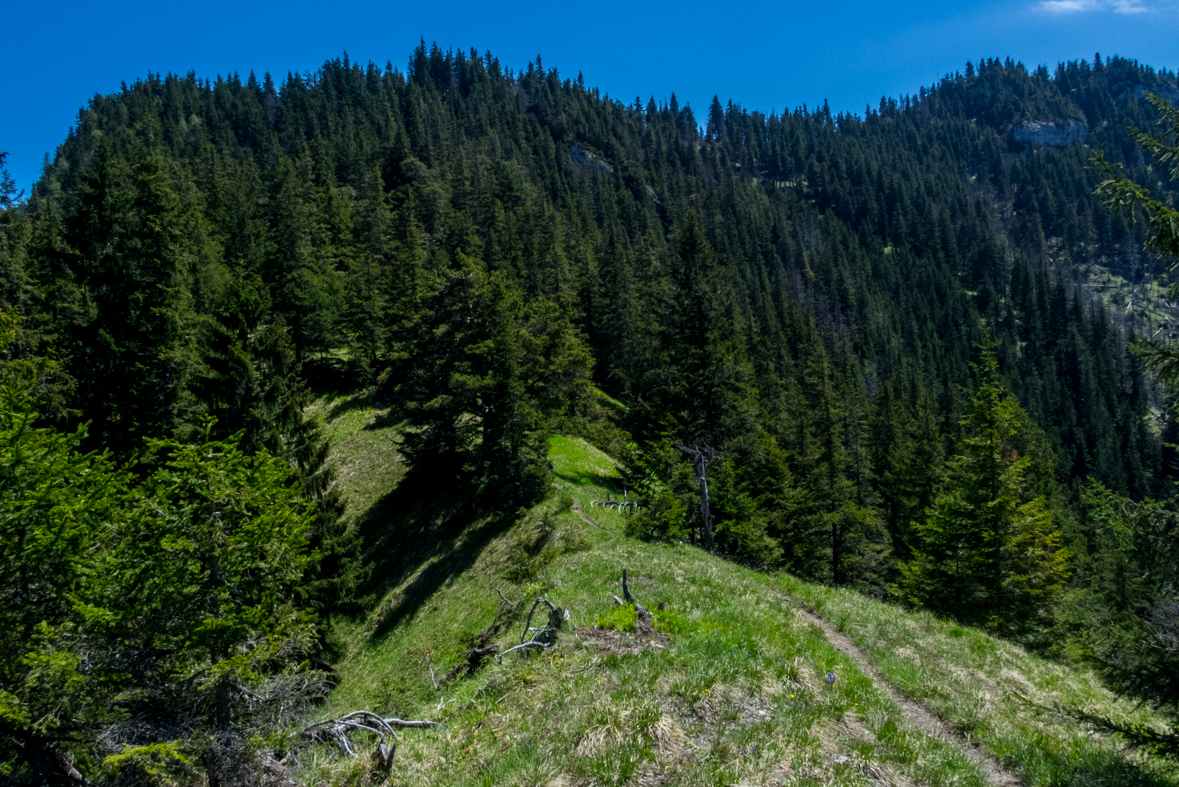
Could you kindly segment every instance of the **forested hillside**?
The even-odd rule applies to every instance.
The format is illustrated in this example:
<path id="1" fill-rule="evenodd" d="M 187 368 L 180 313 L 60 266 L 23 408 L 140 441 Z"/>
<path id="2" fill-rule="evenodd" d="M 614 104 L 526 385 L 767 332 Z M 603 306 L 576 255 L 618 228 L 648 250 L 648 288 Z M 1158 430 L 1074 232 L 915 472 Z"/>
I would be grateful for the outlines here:
<path id="1" fill-rule="evenodd" d="M 306 551 L 267 602 L 327 613 L 355 611 L 367 589 L 373 535 L 357 529 L 335 487 L 324 431 L 305 409 L 316 391 L 360 391 L 403 428 L 400 448 L 423 485 L 487 511 L 511 512 L 544 498 L 553 481 L 546 443 L 553 432 L 584 437 L 624 462 L 623 493 L 642 506 L 628 525 L 631 536 L 699 544 L 751 567 L 773 569 L 937 609 L 1073 659 L 1117 660 L 1108 648 L 1145 632 L 1154 597 L 1173 577 L 1170 509 L 1151 500 L 1172 497 L 1171 411 L 1130 346 L 1139 333 L 1166 340 L 1176 320 L 1143 225 L 1108 209 L 1093 191 L 1104 176 L 1090 168 L 1097 150 L 1162 202 L 1172 185 L 1130 132 L 1160 118 L 1144 93 L 1179 96 L 1175 75 L 1116 58 L 1037 69 L 986 59 L 914 96 L 884 100 L 862 116 L 832 115 L 826 106 L 770 116 L 716 100 L 699 115 L 676 101 L 622 102 L 537 61 L 513 72 L 489 54 L 446 52 L 421 44 L 404 70 L 332 60 L 314 74 L 256 78 L 152 75 L 89 104 L 26 201 L 6 189 L 0 221 L 0 309 L 19 316 L 7 348 L 13 436 L 28 422 L 75 440 L 61 455 L 103 465 L 143 524 L 158 500 L 198 498 L 196 449 L 227 457 L 226 484 L 237 490 L 255 461 L 268 489 L 295 488 L 311 507 L 298 510 Z M 61 626 L 109 624 L 94 596 L 71 608 L 62 597 L 54 605 Z M 304 619 L 292 612 L 289 651 L 305 653 Z M 244 521 L 262 504 L 240 491 Z M 210 663 L 227 660 L 231 645 L 211 645 Z M 209 710 L 228 726 L 230 700 Z M 272 459 L 286 459 L 291 478 L 278 478 Z"/>

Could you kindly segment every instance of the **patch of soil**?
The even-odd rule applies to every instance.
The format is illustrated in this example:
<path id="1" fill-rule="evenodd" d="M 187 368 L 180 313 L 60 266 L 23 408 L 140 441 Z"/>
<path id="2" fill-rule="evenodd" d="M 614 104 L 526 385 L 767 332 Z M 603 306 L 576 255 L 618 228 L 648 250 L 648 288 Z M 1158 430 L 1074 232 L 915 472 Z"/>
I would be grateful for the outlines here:
<path id="1" fill-rule="evenodd" d="M 633 655 L 648 649 L 663 649 L 670 639 L 666 634 L 655 632 L 647 636 L 640 637 L 610 629 L 604 629 L 593 627 L 576 627 L 573 633 L 590 650 L 621 655 Z"/>

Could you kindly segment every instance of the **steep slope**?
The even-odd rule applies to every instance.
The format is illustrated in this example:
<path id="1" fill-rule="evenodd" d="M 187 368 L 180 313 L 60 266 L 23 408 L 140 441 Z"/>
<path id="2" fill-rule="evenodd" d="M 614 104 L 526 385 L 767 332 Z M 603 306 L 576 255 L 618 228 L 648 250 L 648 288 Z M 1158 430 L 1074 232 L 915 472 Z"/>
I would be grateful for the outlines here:
<path id="1" fill-rule="evenodd" d="M 1179 780 L 1160 763 L 1131 755 L 1062 712 L 1063 707 L 1151 723 L 1151 715 L 1111 696 L 1088 674 L 1055 666 L 978 632 L 902 611 L 849 592 L 828 591 L 788 577 L 753 572 L 681 544 L 647 544 L 624 536 L 625 517 L 592 502 L 623 493 L 613 460 L 579 439 L 554 435 L 549 446 L 557 486 L 549 500 L 497 527 L 484 522 L 449 545 L 407 531 L 394 582 L 372 598 L 365 617 L 337 623 L 345 651 L 328 717 L 365 707 L 391 715 L 440 721 L 435 729 L 403 731 L 392 769 L 395 784 L 1093 784 L 1176 785 Z M 465 655 L 474 646 L 519 644 L 527 608 L 542 595 L 570 613 L 552 649 L 488 659 L 468 676 Z M 378 414 L 353 400 L 328 419 L 337 439 L 336 466 L 346 468 L 375 443 L 395 439 L 399 426 L 382 426 Z M 349 783 L 378 776 L 378 768 L 364 749 L 356 761 L 325 753 L 301 761 L 300 779 Z M 634 612 L 615 605 L 622 569 L 628 569 L 634 596 L 655 611 L 655 633 L 619 632 L 635 625 Z M 797 602 L 803 600 L 841 626 L 863 651 L 849 656 Z M 398 478 L 394 471 L 385 477 L 389 496 Z"/>

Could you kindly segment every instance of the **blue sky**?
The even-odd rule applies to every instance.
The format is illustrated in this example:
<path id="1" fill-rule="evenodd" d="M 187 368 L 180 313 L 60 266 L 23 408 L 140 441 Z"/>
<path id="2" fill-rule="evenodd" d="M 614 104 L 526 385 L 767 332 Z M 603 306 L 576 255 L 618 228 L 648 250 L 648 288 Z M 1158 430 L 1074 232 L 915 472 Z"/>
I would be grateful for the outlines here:
<path id="1" fill-rule="evenodd" d="M 521 3 L 489 2 L 272 2 L 70 2 L 9 4 L 3 13 L 6 77 L 0 85 L 0 151 L 10 151 L 8 170 L 26 188 L 38 176 L 44 155 L 55 148 L 91 95 L 111 92 L 149 71 L 197 72 L 201 77 L 225 73 L 309 71 L 346 50 L 353 59 L 403 67 L 420 36 L 446 47 L 490 51 L 508 66 L 517 67 L 542 54 L 544 64 L 572 77 L 581 71 L 588 83 L 630 103 L 635 97 L 665 99 L 674 91 L 701 114 L 713 94 L 765 111 L 829 102 L 833 110 L 860 113 L 883 96 L 909 93 L 982 57 L 1011 57 L 1032 66 L 1114 53 L 1173 70 L 1179 65 L 1179 0 L 1009 0 L 965 2 L 763 2 L 678 0 L 674 2 Z"/>

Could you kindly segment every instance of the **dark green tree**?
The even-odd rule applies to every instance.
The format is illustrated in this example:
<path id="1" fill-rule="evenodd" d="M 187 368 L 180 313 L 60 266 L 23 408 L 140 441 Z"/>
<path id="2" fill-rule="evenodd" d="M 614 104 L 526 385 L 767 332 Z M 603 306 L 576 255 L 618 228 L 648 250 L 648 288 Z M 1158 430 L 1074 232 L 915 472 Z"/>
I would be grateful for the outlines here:
<path id="1" fill-rule="evenodd" d="M 107 530 L 124 505 L 127 479 L 115 471 L 107 455 L 83 454 L 84 427 L 68 434 L 37 426 L 37 387 L 45 369 L 28 360 L 0 361 L 0 614 L 0 766 L 14 782 L 40 784 L 70 781 L 78 775 L 64 746 L 110 718 L 110 695 L 88 671 L 86 626 L 88 613 L 95 601 L 94 585 Z M 0 313 L 0 353 L 6 352 L 16 337 L 18 320 L 12 311 Z"/>
<path id="2" fill-rule="evenodd" d="M 902 588 L 911 600 L 1002 631 L 1017 632 L 1042 625 L 1045 615 L 1067 576 L 1067 551 L 1060 546 L 1060 532 L 1054 529 L 1046 496 L 1036 496 L 1028 478 L 1033 458 L 1020 454 L 1018 437 L 1028 418 L 1000 380 L 995 344 L 988 333 L 977 366 L 975 388 L 962 423 L 967 432 L 948 464 L 945 485 L 918 528 L 913 558 L 901 566 Z"/>

